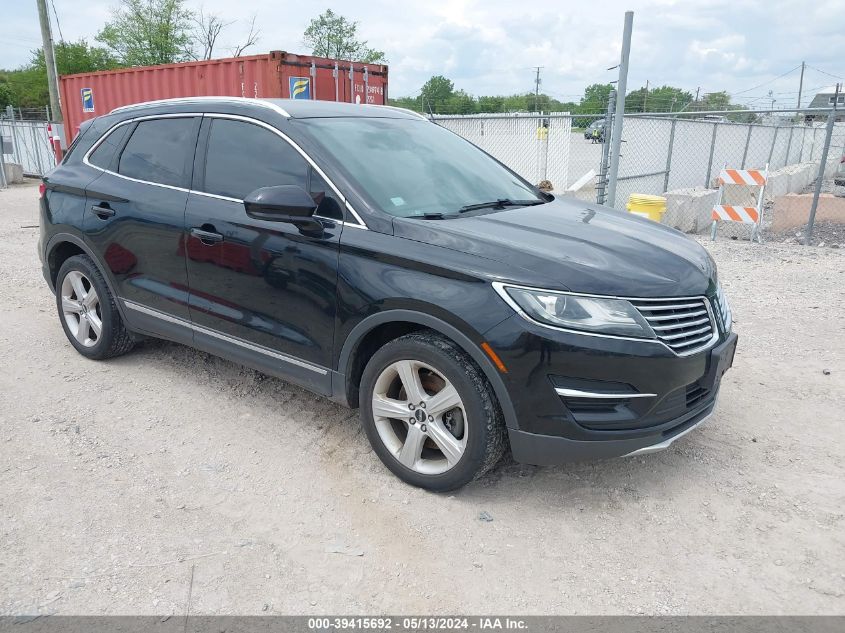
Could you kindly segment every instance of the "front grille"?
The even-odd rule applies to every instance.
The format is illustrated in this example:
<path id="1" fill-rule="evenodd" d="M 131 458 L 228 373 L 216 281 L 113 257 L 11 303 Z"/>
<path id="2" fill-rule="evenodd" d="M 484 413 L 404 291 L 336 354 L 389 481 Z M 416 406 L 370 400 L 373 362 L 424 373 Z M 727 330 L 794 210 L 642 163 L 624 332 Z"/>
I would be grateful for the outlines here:
<path id="1" fill-rule="evenodd" d="M 714 337 L 715 327 L 705 298 L 686 298 L 684 299 L 659 299 L 655 300 L 637 299 L 630 300 L 652 328 L 659 339 L 679 355 L 688 355 L 706 347 Z"/>

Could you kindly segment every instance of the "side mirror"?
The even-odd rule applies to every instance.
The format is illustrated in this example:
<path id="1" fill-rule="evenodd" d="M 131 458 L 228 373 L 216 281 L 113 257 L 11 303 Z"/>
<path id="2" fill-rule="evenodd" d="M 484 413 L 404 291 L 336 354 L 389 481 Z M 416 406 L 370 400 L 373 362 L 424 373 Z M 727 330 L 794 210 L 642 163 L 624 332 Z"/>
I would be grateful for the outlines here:
<path id="1" fill-rule="evenodd" d="M 323 225 L 313 215 L 317 207 L 312 197 L 301 187 L 293 185 L 284 185 L 259 188 L 252 192 L 244 199 L 243 203 L 248 216 L 260 220 L 292 223 L 298 227 L 302 233 L 310 236 L 321 235 L 323 231 Z"/>

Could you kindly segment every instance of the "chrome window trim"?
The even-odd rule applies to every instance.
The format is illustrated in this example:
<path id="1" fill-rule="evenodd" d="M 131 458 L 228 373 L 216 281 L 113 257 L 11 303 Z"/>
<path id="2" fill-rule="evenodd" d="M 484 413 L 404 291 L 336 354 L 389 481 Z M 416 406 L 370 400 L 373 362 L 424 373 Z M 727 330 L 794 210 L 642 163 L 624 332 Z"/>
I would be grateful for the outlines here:
<path id="1" fill-rule="evenodd" d="M 659 344 L 677 356 L 682 357 L 690 356 L 701 352 L 713 346 L 719 338 L 719 331 L 709 299 L 704 296 L 695 296 L 652 298 L 643 298 L 609 295 L 604 295 L 581 293 L 528 286 L 504 282 L 495 281 L 491 284 L 497 294 L 521 317 L 535 325 L 557 331 L 580 335 L 631 341 L 645 343 Z M 658 302 L 686 300 L 702 301 L 706 307 L 713 331 L 711 338 L 701 346 L 679 353 L 663 341 L 655 339 L 598 333 L 560 327 L 544 323 L 536 320 L 526 313 L 510 296 L 506 291 L 507 287 L 533 291 L 548 292 L 573 296 L 606 299 L 617 299 L 629 301 L 651 301 Z"/>
<path id="2" fill-rule="evenodd" d="M 95 165 L 89 161 L 91 155 L 105 140 L 115 130 L 119 127 L 140 121 L 168 118 L 186 118 L 203 117 L 202 113 L 191 112 L 193 113 L 169 113 L 165 114 L 141 116 L 119 122 L 108 129 L 89 149 L 83 157 L 82 162 L 87 166 L 123 179 L 137 183 L 150 185 L 182 192 L 188 192 L 191 191 L 187 188 L 133 178 Z"/>
<path id="3" fill-rule="evenodd" d="M 126 308 L 172 323 L 185 327 L 194 331 L 208 335 L 230 343 L 312 371 L 321 375 L 327 375 L 328 369 L 322 367 L 292 356 L 224 334 L 215 330 L 201 326 L 174 316 L 122 298 L 120 299 Z"/>
<path id="4" fill-rule="evenodd" d="M 570 398 L 616 399 L 640 398 L 649 397 L 656 397 L 658 394 L 650 393 L 618 393 L 582 391 L 577 389 L 563 388 L 556 387 L 555 390 L 558 395 Z"/>
<path id="5" fill-rule="evenodd" d="M 105 173 L 134 182 L 225 200 L 242 203 L 242 199 L 214 194 L 197 190 L 143 180 L 130 177 L 105 169 L 93 164 L 89 160 L 90 156 L 109 135 L 118 127 L 139 121 L 152 120 L 163 118 L 180 118 L 203 117 L 237 120 L 260 126 L 279 136 L 298 152 L 305 160 L 326 182 L 341 201 L 343 205 L 355 219 L 357 223 L 344 221 L 317 215 L 315 217 L 340 224 L 345 227 L 367 230 L 367 225 L 348 200 L 326 174 L 306 152 L 295 142 L 282 132 L 270 124 L 247 116 L 222 113 L 204 113 L 191 112 L 187 113 L 166 113 L 134 117 L 117 123 L 108 129 L 89 149 L 83 157 L 83 164 Z M 128 109 L 130 105 L 113 111 Z"/>
<path id="6" fill-rule="evenodd" d="M 164 105 L 197 104 L 219 102 L 237 104 L 246 104 L 256 105 L 270 109 L 287 118 L 291 118 L 291 115 L 282 107 L 266 99 L 229 96 L 197 96 L 195 97 L 182 97 L 149 101 L 145 102 L 120 106 L 112 110 L 110 113 L 122 112 L 145 107 L 152 107 Z"/>

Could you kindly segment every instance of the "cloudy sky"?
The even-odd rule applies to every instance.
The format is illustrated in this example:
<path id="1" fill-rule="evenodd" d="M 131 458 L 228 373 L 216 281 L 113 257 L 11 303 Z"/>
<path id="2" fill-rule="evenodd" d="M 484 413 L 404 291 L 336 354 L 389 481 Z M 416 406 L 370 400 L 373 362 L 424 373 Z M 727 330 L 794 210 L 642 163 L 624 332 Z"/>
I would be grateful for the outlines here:
<path id="1" fill-rule="evenodd" d="M 805 95 L 838 81 L 834 76 L 845 76 L 845 3 L 841 0 L 754 0 L 671 0 L 582 2 L 535 0 L 529 3 L 512 0 L 339 0 L 316 3 L 285 0 L 187 0 L 189 4 L 237 21 L 224 32 L 219 57 L 242 37 L 254 13 L 261 28 L 260 40 L 252 52 L 283 50 L 306 53 L 301 36 L 310 18 L 328 7 L 360 22 L 360 34 L 374 47 L 385 51 L 390 62 L 391 96 L 413 95 L 432 74 L 444 74 L 471 94 L 501 94 L 533 90 L 533 66 L 542 66 L 542 90 L 562 100 L 577 100 L 587 84 L 615 79 L 615 72 L 606 69 L 618 63 L 624 10 L 635 11 L 629 90 L 650 81 L 651 86 L 667 84 L 704 92 L 728 90 L 739 104 L 770 106 L 770 89 L 778 107 L 795 104 L 798 88 L 798 64 L 806 60 Z M 25 63 L 40 40 L 35 0 L 4 0 L 0 28 L 0 67 L 12 68 Z M 107 19 L 116 0 L 53 0 L 62 34 L 66 40 L 91 39 Z M 54 38 L 60 37 L 54 21 Z"/>

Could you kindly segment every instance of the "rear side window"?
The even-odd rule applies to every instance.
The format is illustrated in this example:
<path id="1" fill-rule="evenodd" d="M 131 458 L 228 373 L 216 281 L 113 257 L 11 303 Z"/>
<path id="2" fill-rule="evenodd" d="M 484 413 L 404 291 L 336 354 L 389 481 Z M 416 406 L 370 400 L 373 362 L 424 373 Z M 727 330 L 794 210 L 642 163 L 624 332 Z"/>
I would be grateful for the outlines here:
<path id="1" fill-rule="evenodd" d="M 289 143 L 265 128 L 246 122 L 215 118 L 211 126 L 208 139 L 203 187 L 204 191 L 213 194 L 242 199 L 255 190 L 262 187 L 282 185 L 296 185 L 306 189 L 308 185 L 308 163 Z"/>
<path id="2" fill-rule="evenodd" d="M 122 175 L 144 181 L 168 185 L 186 187 L 189 180 L 189 167 L 192 162 L 195 145 L 195 118 L 165 118 L 142 121 L 135 128 L 120 157 L 118 171 Z"/>
<path id="3" fill-rule="evenodd" d="M 108 134 L 90 155 L 88 161 L 92 164 L 102 169 L 113 170 L 116 153 L 122 145 L 126 136 L 132 127 L 130 123 L 118 127 Z"/>

